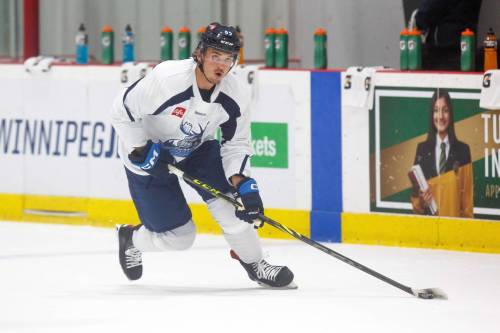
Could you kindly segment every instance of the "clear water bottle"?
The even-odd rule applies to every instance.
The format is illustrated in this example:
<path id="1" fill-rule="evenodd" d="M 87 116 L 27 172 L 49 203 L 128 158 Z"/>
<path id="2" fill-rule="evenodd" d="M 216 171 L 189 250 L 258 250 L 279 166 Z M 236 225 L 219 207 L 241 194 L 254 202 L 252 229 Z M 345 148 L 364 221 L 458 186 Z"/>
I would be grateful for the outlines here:
<path id="1" fill-rule="evenodd" d="M 76 50 L 76 63 L 79 64 L 88 64 L 88 35 L 87 35 L 85 27 L 83 23 L 81 23 L 78 29 L 78 32 L 75 38 Z"/>

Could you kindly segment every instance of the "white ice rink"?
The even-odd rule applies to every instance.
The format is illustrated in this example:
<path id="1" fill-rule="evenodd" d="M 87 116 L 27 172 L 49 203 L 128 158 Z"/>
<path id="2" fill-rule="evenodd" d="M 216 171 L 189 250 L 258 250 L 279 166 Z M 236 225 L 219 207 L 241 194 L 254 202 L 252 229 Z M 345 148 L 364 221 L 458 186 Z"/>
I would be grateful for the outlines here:
<path id="1" fill-rule="evenodd" d="M 500 332 L 500 255 L 338 244 L 325 245 L 402 283 L 416 288 L 439 287 L 449 294 L 448 301 L 417 299 L 299 241 L 264 240 L 264 246 L 269 255 L 268 262 L 287 265 L 294 271 L 299 290 L 265 290 L 251 282 L 241 266 L 229 257 L 227 245 L 221 236 L 198 235 L 195 245 L 189 250 L 182 252 L 148 253 L 144 255 L 144 274 L 141 280 L 130 283 L 121 272 L 117 259 L 115 230 L 87 227 L 0 222 L 0 332 L 120 332 L 146 333 L 151 332 L 260 332 Z"/>

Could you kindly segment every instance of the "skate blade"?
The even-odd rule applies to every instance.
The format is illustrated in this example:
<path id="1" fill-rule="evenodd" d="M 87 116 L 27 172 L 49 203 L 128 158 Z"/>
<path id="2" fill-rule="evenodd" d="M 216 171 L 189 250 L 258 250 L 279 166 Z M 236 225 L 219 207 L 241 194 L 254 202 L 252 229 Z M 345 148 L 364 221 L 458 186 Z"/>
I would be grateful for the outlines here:
<path id="1" fill-rule="evenodd" d="M 294 282 L 292 281 L 291 283 L 285 286 L 281 287 L 277 287 L 271 286 L 261 282 L 257 282 L 260 286 L 266 289 L 277 290 L 291 290 L 298 289 L 298 285 Z"/>

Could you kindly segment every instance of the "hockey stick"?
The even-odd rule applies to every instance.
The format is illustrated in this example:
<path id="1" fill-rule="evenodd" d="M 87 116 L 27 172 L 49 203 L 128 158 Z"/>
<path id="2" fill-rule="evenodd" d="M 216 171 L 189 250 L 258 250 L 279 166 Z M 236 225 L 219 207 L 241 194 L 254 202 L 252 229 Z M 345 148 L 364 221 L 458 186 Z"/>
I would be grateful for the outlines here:
<path id="1" fill-rule="evenodd" d="M 270 218 L 262 214 L 258 217 L 266 223 L 287 234 L 314 247 L 319 250 L 344 262 L 397 288 L 407 293 L 422 299 L 447 299 L 447 295 L 438 288 L 416 289 L 410 287 L 402 284 L 367 267 L 329 248 L 293 230 Z M 209 193 L 215 197 L 223 199 L 230 203 L 237 208 L 241 208 L 243 205 L 232 197 L 227 195 L 198 179 L 192 177 L 169 163 L 168 168 L 170 172 L 183 179 L 188 183 Z"/>

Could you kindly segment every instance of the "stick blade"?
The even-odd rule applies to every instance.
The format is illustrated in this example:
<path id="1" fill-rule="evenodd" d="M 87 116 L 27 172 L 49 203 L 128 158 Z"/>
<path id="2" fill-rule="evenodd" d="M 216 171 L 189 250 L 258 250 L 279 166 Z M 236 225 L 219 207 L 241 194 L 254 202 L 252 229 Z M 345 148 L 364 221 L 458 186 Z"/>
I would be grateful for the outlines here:
<path id="1" fill-rule="evenodd" d="M 413 294 L 417 297 L 419 298 L 426 299 L 437 299 L 446 300 L 449 298 L 448 297 L 445 292 L 444 292 L 439 288 L 428 288 L 426 289 L 412 289 Z"/>

